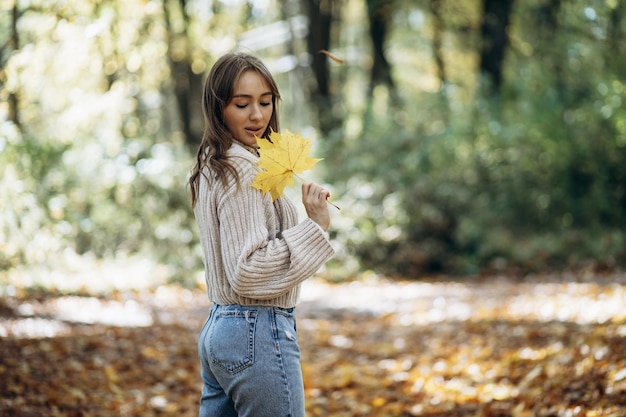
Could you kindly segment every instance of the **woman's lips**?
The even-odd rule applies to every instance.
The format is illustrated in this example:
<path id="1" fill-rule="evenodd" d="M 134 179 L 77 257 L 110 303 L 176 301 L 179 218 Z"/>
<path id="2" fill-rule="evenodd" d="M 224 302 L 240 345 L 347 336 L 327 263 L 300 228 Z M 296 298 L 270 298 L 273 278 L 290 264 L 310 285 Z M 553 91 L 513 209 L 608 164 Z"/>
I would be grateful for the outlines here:
<path id="1" fill-rule="evenodd" d="M 263 128 L 261 127 L 259 128 L 246 128 L 245 130 L 249 132 L 251 134 L 256 136 L 260 136 L 263 132 Z"/>

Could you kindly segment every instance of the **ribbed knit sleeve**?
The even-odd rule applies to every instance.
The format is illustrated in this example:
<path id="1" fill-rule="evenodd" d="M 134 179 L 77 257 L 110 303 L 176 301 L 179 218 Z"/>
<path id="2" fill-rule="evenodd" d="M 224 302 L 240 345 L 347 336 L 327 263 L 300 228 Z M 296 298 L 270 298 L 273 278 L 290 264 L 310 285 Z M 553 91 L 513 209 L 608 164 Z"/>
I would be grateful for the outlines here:
<path id="1" fill-rule="evenodd" d="M 260 216 L 254 214 L 274 211 L 270 195 L 262 197 L 260 192 L 244 183 L 231 199 L 227 197 L 219 209 L 221 233 L 224 237 L 222 251 L 227 279 L 235 292 L 244 297 L 263 300 L 274 298 L 283 294 L 315 273 L 333 253 L 332 248 L 320 228 L 310 219 L 288 229 L 276 236 L 272 236 L 275 225 L 267 222 L 269 216 Z"/>
<path id="2" fill-rule="evenodd" d="M 214 181 L 214 188 L 201 187 L 207 194 L 202 208 L 196 207 L 196 216 L 203 246 L 209 297 L 215 302 L 225 304 L 249 304 L 276 305 L 282 307 L 293 307 L 297 301 L 300 283 L 310 277 L 333 255 L 334 251 L 324 232 L 315 222 L 308 218 L 298 224 L 295 207 L 284 196 L 273 202 L 269 194 L 264 195 L 250 185 L 257 171 L 254 156 L 238 153 L 243 158 L 232 158 L 234 164 L 240 175 L 240 186 L 233 181 L 226 187 L 217 187 Z M 235 152 L 249 152 L 240 147 Z"/>

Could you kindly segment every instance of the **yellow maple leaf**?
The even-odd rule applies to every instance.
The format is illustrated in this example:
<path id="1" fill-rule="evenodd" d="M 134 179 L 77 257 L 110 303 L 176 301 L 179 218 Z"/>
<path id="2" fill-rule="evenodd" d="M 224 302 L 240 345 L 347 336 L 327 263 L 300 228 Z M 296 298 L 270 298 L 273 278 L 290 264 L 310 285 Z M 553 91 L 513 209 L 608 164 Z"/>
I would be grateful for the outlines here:
<path id="1" fill-rule="evenodd" d="M 293 134 L 287 130 L 282 134 L 272 131 L 270 138 L 271 142 L 267 140 L 258 140 L 260 156 L 258 164 L 262 171 L 257 174 L 251 185 L 265 193 L 269 192 L 274 200 L 283 195 L 286 186 L 294 187 L 294 177 L 299 174 L 314 167 L 322 159 L 310 157 L 311 147 L 311 139 L 305 139 L 299 134 Z"/>

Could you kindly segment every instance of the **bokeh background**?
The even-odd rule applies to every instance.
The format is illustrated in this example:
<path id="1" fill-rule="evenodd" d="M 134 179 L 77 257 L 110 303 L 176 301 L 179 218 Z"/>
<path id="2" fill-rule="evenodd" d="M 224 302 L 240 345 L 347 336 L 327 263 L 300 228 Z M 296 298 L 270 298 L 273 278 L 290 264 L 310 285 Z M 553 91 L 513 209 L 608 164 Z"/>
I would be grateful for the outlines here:
<path id="1" fill-rule="evenodd" d="M 282 93 L 281 127 L 313 139 L 315 157 L 325 158 L 303 177 L 323 183 L 333 192 L 331 239 L 338 253 L 315 278 L 305 281 L 297 311 L 307 412 L 311 417 L 442 417 L 623 416 L 626 401 L 626 0 L 0 0 L 0 415 L 20 417 L 196 416 L 201 384 L 196 341 L 208 311 L 198 239 L 187 182 L 203 127 L 200 104 L 203 80 L 217 58 L 233 49 L 257 54 L 274 73 Z M 289 196 L 300 199 L 298 185 Z"/>
<path id="2" fill-rule="evenodd" d="M 414 279 L 433 272 L 466 276 L 487 272 L 521 272 L 573 268 L 621 268 L 626 262 L 626 2 L 615 0 L 249 0 L 0 0 L 0 270 L 4 277 L 20 277 L 24 284 L 52 285 L 56 272 L 66 279 L 69 271 L 80 272 L 81 281 L 98 280 L 97 265 L 114 266 L 121 280 L 142 277 L 197 286 L 201 257 L 186 183 L 202 131 L 200 101 L 203 80 L 215 59 L 232 50 L 252 52 L 264 60 L 275 75 L 283 96 L 281 108 L 282 127 L 314 139 L 315 155 L 325 160 L 308 176 L 329 186 L 341 211 L 333 211 L 332 237 L 339 253 L 323 272 L 329 279 L 344 280 L 367 270 Z M 333 60 L 319 50 L 330 51 L 342 61 Z"/>

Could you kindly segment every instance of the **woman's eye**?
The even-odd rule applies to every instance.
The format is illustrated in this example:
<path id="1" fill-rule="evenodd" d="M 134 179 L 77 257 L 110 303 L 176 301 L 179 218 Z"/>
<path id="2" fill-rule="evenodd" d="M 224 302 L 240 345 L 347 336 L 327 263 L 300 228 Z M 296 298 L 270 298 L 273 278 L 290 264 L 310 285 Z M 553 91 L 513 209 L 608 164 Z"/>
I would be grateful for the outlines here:
<path id="1" fill-rule="evenodd" d="M 242 109 L 246 108 L 249 104 L 250 103 L 235 103 L 235 106 L 240 109 Z M 272 104 L 271 100 L 270 102 L 260 102 L 259 105 L 263 107 L 271 106 Z"/>

